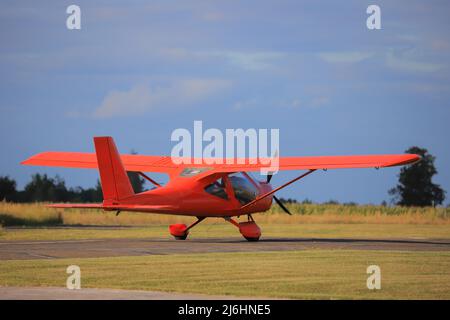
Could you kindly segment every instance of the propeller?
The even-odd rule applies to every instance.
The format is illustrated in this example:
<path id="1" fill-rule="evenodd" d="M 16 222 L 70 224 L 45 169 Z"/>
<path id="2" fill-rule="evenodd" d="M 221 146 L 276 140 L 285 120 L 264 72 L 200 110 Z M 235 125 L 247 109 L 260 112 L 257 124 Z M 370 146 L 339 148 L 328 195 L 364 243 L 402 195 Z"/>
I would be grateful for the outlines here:
<path id="1" fill-rule="evenodd" d="M 272 173 L 267 172 L 267 176 L 266 181 L 268 184 L 271 180 L 273 175 L 273 171 Z M 272 159 L 274 158 L 278 158 L 278 149 L 276 149 L 273 154 Z"/>
<path id="2" fill-rule="evenodd" d="M 283 204 L 276 196 L 273 196 L 273 198 L 276 202 L 283 210 L 286 213 L 290 215 L 292 215 L 289 211 Z"/>
<path id="3" fill-rule="evenodd" d="M 273 198 L 277 204 L 281 207 L 284 212 L 290 215 L 292 215 L 289 211 L 278 198 L 274 195 L 273 194 Z M 273 176 L 273 174 L 267 174 L 266 182 L 269 184 Z"/>
<path id="4" fill-rule="evenodd" d="M 290 212 L 283 204 L 274 194 L 273 197 L 273 198 L 277 204 L 281 207 L 284 212 L 290 215 L 293 215 Z M 266 183 L 270 183 L 271 180 L 273 176 L 273 173 L 268 173 L 266 177 Z M 276 150 L 274 154 L 274 157 L 277 157 L 278 155 L 278 150 Z"/>

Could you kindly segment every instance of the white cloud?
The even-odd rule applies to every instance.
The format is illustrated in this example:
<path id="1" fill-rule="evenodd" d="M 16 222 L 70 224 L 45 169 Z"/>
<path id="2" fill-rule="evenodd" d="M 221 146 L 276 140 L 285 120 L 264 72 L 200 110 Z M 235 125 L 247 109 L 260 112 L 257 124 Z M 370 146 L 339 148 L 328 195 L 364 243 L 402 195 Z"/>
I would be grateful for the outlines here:
<path id="1" fill-rule="evenodd" d="M 373 53 L 367 52 L 362 52 L 357 51 L 353 52 L 329 52 L 319 53 L 318 56 L 323 60 L 329 63 L 357 63 L 367 59 L 373 56 Z"/>
<path id="2" fill-rule="evenodd" d="M 286 104 L 282 104 L 290 108 L 295 109 L 313 109 L 322 107 L 328 104 L 329 104 L 330 100 L 328 97 L 324 96 L 313 96 L 315 97 L 304 98 L 301 100 L 297 98 L 293 100 Z"/>
<path id="3" fill-rule="evenodd" d="M 330 98 L 326 96 L 314 96 L 312 97 L 305 97 L 301 99 L 298 98 L 274 100 L 261 97 L 256 98 L 252 98 L 235 102 L 232 106 L 233 109 L 239 111 L 249 109 L 255 109 L 259 108 L 264 109 L 273 108 L 288 109 L 297 110 L 304 109 L 302 110 L 319 108 L 329 104 Z"/>
<path id="4" fill-rule="evenodd" d="M 221 79 L 194 79 L 196 78 L 176 81 L 167 86 L 151 87 L 147 85 L 137 85 L 126 91 L 112 91 L 107 94 L 98 108 L 94 111 L 93 116 L 99 118 L 103 118 L 116 116 L 141 114 L 153 110 L 185 106 L 188 106 L 201 101 L 223 91 L 232 85 L 230 81 Z"/>
<path id="5" fill-rule="evenodd" d="M 424 55 L 416 46 L 405 48 L 390 48 L 386 53 L 376 52 L 371 53 L 367 52 L 333 52 L 319 53 L 318 56 L 323 60 L 329 63 L 348 63 L 348 64 L 360 62 L 373 57 L 380 59 L 388 68 L 394 69 L 399 71 L 428 73 L 435 72 L 445 67 L 445 65 L 441 64 L 433 63 L 433 57 Z"/>
<path id="6" fill-rule="evenodd" d="M 238 110 L 253 108 L 257 107 L 261 105 L 256 98 L 246 100 L 238 101 L 233 105 L 233 109 Z"/>
<path id="7" fill-rule="evenodd" d="M 311 100 L 310 106 L 314 108 L 319 108 L 325 105 L 329 104 L 330 100 L 328 97 L 324 96 L 319 96 L 321 97 L 316 97 Z"/>
<path id="8" fill-rule="evenodd" d="M 222 57 L 228 59 L 231 64 L 235 65 L 247 70 L 261 70 L 270 68 L 276 60 L 283 58 L 285 55 L 284 53 L 276 52 L 220 52 L 210 53 L 210 54 Z"/>
<path id="9" fill-rule="evenodd" d="M 400 52 L 395 53 L 391 51 L 386 54 L 386 65 L 391 68 L 403 71 L 412 72 L 423 72 L 428 73 L 435 72 L 439 70 L 444 67 L 443 65 L 434 63 L 419 61 L 415 55 L 407 52 L 405 53 L 398 53 Z"/>
<path id="10" fill-rule="evenodd" d="M 208 60 L 213 61 L 213 59 L 219 59 L 236 67 L 246 70 L 251 70 L 255 71 L 268 69 L 275 66 L 277 62 L 286 57 L 287 53 L 272 51 L 255 51 L 251 52 L 239 51 L 192 51 L 182 48 L 166 48 L 158 50 L 161 57 L 179 61 L 191 61 L 196 59 L 201 60 Z"/>

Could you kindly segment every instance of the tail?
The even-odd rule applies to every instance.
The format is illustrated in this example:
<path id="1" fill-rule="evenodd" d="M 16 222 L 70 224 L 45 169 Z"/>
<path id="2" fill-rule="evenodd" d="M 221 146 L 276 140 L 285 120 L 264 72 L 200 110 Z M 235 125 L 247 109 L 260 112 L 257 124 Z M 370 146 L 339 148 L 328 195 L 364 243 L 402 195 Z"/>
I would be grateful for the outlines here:
<path id="1" fill-rule="evenodd" d="M 122 161 L 112 137 L 94 137 L 94 141 L 98 165 L 104 200 L 103 205 L 116 205 L 123 199 L 133 196 L 134 192 L 124 167 Z"/>

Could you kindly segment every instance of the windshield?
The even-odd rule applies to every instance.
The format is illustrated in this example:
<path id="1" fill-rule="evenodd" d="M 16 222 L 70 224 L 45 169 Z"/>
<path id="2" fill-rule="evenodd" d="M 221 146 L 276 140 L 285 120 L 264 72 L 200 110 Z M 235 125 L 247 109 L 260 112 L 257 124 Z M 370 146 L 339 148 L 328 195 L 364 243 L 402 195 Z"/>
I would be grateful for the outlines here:
<path id="1" fill-rule="evenodd" d="M 243 205 L 255 200 L 258 194 L 258 190 L 255 186 L 246 176 L 241 173 L 234 173 L 229 175 L 230 182 L 232 186 L 236 199 Z"/>

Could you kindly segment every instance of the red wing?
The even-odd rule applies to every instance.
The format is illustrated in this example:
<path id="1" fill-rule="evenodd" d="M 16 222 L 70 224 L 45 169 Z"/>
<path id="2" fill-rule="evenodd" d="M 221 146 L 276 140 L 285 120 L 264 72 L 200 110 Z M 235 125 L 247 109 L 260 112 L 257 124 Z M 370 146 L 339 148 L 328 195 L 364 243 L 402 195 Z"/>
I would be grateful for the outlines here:
<path id="1" fill-rule="evenodd" d="M 306 157 L 280 157 L 279 159 L 278 170 L 299 170 L 322 169 L 356 168 L 387 167 L 405 165 L 420 161 L 420 156 L 413 154 L 398 154 L 396 155 L 365 155 L 343 156 L 328 156 Z M 248 164 L 237 164 L 215 165 L 216 171 L 226 172 L 247 171 L 257 171 L 268 166 L 269 165 L 255 164 Z M 274 166 L 277 163 L 273 162 Z"/>
<path id="2" fill-rule="evenodd" d="M 45 166 L 57 167 L 76 168 L 98 168 L 96 153 L 64 152 L 44 152 L 35 155 L 20 163 L 24 165 Z M 170 157 L 166 156 L 155 156 L 133 155 L 122 154 L 121 159 L 127 171 L 158 172 L 171 172 L 177 168 L 177 166 L 173 164 Z"/>
<path id="3" fill-rule="evenodd" d="M 410 164 L 420 160 L 420 156 L 413 154 L 398 154 L 394 155 L 368 155 L 346 156 L 291 157 L 279 157 L 279 170 L 333 169 L 344 168 L 357 168 L 386 167 Z M 223 164 L 212 163 L 206 159 L 196 164 L 193 158 L 192 164 L 174 164 L 169 156 L 157 156 L 129 155 L 123 154 L 121 158 L 124 166 L 127 171 L 159 172 L 171 173 L 180 168 L 195 167 L 206 167 L 211 168 L 213 172 L 259 171 L 261 169 L 269 167 L 267 162 L 255 161 L 256 163 L 252 164 L 250 159 L 244 159 L 243 164 L 239 164 L 239 159 L 235 159 L 234 164 L 226 164 L 226 160 L 223 160 Z M 98 168 L 96 156 L 94 153 L 60 152 L 46 152 L 37 154 L 22 162 L 22 164 L 27 165 L 46 166 L 76 168 Z M 208 174 L 213 173 L 208 169 Z"/>

